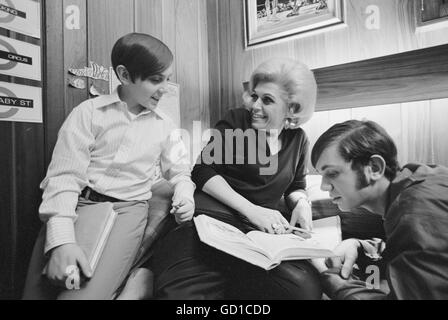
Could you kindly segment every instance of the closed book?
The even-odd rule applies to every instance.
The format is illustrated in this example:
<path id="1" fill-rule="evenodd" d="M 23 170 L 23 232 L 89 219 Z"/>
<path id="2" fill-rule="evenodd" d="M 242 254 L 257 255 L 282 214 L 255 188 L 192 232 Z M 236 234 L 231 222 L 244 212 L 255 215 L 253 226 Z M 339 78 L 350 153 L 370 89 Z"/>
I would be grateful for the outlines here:
<path id="1" fill-rule="evenodd" d="M 89 262 L 93 274 L 94 273 L 102 253 L 106 245 L 109 236 L 113 227 L 117 214 L 113 209 L 113 204 L 109 202 L 105 202 L 92 205 L 88 205 L 77 208 L 77 219 L 75 222 L 75 236 L 77 244 L 79 245 L 84 252 Z"/>
<path id="2" fill-rule="evenodd" d="M 115 222 L 117 215 L 113 208 L 113 204 L 109 202 L 104 202 L 91 205 L 86 205 L 78 207 L 76 211 L 77 217 L 74 224 L 76 244 L 82 249 L 86 256 L 93 274 L 97 266 L 110 234 Z M 46 275 L 47 264 L 42 273 Z"/>
<path id="3" fill-rule="evenodd" d="M 341 235 L 340 218 L 336 216 L 313 221 L 313 232 L 311 238 L 306 239 L 294 234 L 271 234 L 256 230 L 245 233 L 234 226 L 205 215 L 200 215 L 194 218 L 194 221 L 200 240 L 208 245 L 267 270 L 273 269 L 283 261 L 290 260 L 296 260 L 316 258 L 325 258 L 335 256 L 333 250 L 341 241 Z"/>

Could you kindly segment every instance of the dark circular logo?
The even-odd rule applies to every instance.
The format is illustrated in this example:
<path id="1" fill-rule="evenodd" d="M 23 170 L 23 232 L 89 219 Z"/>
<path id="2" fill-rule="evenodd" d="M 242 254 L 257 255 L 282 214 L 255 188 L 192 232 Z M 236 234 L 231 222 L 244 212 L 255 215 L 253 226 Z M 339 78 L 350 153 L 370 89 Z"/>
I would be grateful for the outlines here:
<path id="1" fill-rule="evenodd" d="M 16 16 L 12 14 L 9 14 L 5 17 L 0 17 L 0 23 L 8 23 L 14 20 Z M 6 3 L 8 7 L 15 9 L 15 7 L 11 0 L 6 0 Z"/>
<path id="2" fill-rule="evenodd" d="M 5 64 L 0 64 L 0 70 L 9 70 L 15 67 L 19 63 L 15 61 L 9 61 Z M 13 46 L 9 43 L 5 41 L 0 39 L 0 46 L 4 46 L 10 53 L 17 54 L 17 52 Z"/>
<path id="3" fill-rule="evenodd" d="M 9 118 L 15 115 L 19 112 L 19 109 L 17 108 L 10 108 L 8 111 L 4 112 L 0 112 L 0 118 Z M 4 94 L 8 97 L 17 97 L 13 92 L 6 88 L 2 87 L 0 87 L 0 95 L 3 94 Z"/>

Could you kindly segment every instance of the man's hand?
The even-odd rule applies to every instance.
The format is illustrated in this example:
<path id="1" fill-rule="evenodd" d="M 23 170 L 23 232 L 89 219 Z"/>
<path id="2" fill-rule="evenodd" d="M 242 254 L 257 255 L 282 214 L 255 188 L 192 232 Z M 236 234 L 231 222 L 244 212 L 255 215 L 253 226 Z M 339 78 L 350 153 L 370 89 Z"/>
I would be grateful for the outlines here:
<path id="1" fill-rule="evenodd" d="M 292 212 L 290 221 L 290 225 L 295 227 L 296 223 L 299 223 L 302 228 L 308 230 L 312 231 L 312 211 L 311 207 L 309 203 L 306 199 L 302 198 L 300 199 L 299 199 Z"/>
<path id="2" fill-rule="evenodd" d="M 325 262 L 325 258 L 315 258 L 309 260 L 310 264 L 314 266 L 319 273 L 321 273 L 327 270 L 328 268 Z"/>
<path id="3" fill-rule="evenodd" d="M 66 288 L 65 282 L 67 278 L 70 267 L 77 267 L 79 266 L 84 276 L 88 278 L 92 278 L 92 272 L 89 265 L 87 258 L 82 250 L 78 245 L 74 244 L 66 244 L 55 248 L 51 251 L 51 255 L 46 272 L 46 275 L 50 282 L 55 285 L 61 287 Z"/>
<path id="4" fill-rule="evenodd" d="M 181 224 L 185 222 L 190 221 L 193 217 L 195 209 L 195 205 L 194 204 L 191 200 L 183 198 L 179 198 L 181 199 L 173 199 L 172 202 L 172 208 L 170 212 L 170 213 L 175 215 L 175 219 L 178 224 Z"/>
<path id="5" fill-rule="evenodd" d="M 344 279 L 348 279 L 352 271 L 354 265 L 358 257 L 358 250 L 361 245 L 357 239 L 349 239 L 342 242 L 333 250 L 337 257 L 329 258 L 326 261 L 326 265 L 330 268 L 341 268 L 341 275 Z"/>

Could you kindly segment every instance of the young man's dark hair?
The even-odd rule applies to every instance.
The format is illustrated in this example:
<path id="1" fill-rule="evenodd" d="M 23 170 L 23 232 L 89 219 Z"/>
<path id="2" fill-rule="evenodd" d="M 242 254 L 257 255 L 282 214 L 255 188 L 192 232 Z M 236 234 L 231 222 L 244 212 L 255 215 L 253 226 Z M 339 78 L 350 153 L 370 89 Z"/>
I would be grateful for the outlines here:
<path id="1" fill-rule="evenodd" d="M 111 59 L 114 70 L 120 65 L 125 66 L 128 71 L 133 82 L 137 79 L 145 80 L 149 77 L 161 73 L 171 65 L 173 61 L 173 55 L 171 51 L 163 42 L 147 34 L 137 33 L 130 33 L 120 38 L 113 47 L 111 55 Z"/>
<path id="2" fill-rule="evenodd" d="M 373 121 L 366 121 L 350 120 L 345 122 L 334 125 L 319 138 L 313 148 L 311 156 L 312 164 L 314 168 L 323 151 L 333 144 L 338 143 L 338 150 L 342 158 L 348 162 L 352 162 L 352 169 L 358 172 L 370 161 L 371 156 L 376 155 L 383 157 L 386 163 L 385 175 L 390 181 L 394 179 L 398 170 L 400 169 L 397 159 L 397 149 L 395 144 L 390 136 L 383 128 Z"/>
<path id="3" fill-rule="evenodd" d="M 325 261 L 319 260 L 311 260 L 320 273 L 321 283 L 327 296 L 332 299 L 402 299 L 448 299 L 448 279 L 447 275 L 448 257 L 448 178 L 448 168 L 443 166 L 408 163 L 398 170 L 396 147 L 384 129 L 374 122 L 352 120 L 334 126 L 321 136 L 312 151 L 312 161 L 322 178 L 321 189 L 329 192 L 333 202 L 342 210 L 350 211 L 357 208 L 363 208 L 382 217 L 385 235 L 384 239 L 346 239 L 333 250 L 334 256 Z M 364 281 L 351 272 L 356 263 L 360 272 L 357 276 L 369 275 Z M 362 174 L 368 186 L 358 188 L 359 180 Z M 380 281 L 383 275 L 386 281 Z"/>

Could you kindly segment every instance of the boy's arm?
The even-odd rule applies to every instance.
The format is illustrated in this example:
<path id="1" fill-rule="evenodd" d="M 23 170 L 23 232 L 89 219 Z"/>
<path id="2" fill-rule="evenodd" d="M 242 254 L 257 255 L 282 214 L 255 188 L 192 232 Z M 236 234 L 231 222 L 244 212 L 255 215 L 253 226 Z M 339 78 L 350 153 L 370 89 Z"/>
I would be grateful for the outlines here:
<path id="1" fill-rule="evenodd" d="M 44 190 L 43 195 L 43 200 L 39 210 L 41 220 L 47 223 L 47 232 L 45 248 L 45 253 L 56 247 L 70 243 L 75 243 L 74 227 L 75 211 L 81 190 L 88 184 L 87 169 L 90 162 L 90 149 L 94 142 L 94 138 L 91 131 L 91 111 L 86 105 L 75 108 L 66 120 L 58 134 L 58 138 L 47 174 L 40 187 Z"/>
<path id="2" fill-rule="evenodd" d="M 191 164 L 189 158 L 189 154 L 183 142 L 179 133 L 173 132 L 167 139 L 161 155 L 161 168 L 164 178 L 170 182 L 174 187 L 174 192 L 173 199 L 186 199 L 194 203 L 194 199 L 193 195 L 195 190 L 195 185 L 191 180 Z"/>

